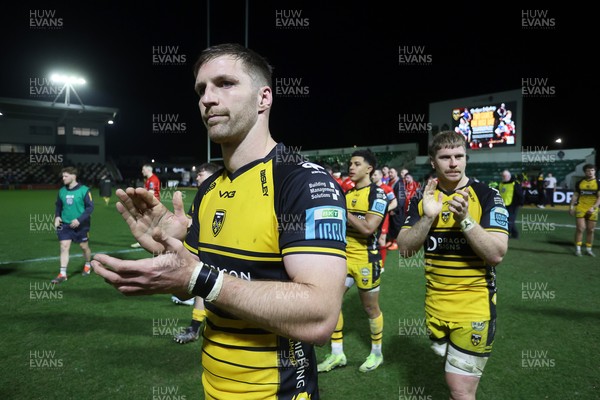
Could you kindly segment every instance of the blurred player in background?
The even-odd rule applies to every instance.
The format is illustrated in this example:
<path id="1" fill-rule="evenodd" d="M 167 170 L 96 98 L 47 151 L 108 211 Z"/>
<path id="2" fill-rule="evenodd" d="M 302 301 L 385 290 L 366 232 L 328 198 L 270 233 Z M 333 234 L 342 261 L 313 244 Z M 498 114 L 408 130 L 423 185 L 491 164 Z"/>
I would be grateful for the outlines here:
<path id="1" fill-rule="evenodd" d="M 347 263 L 346 293 L 356 282 L 361 303 L 368 317 L 371 337 L 371 351 L 365 362 L 358 368 L 362 372 L 374 371 L 383 362 L 382 347 L 383 323 L 383 315 L 379 306 L 379 295 L 381 276 L 382 259 L 378 249 L 378 238 L 383 220 L 388 206 L 388 197 L 382 189 L 370 180 L 377 162 L 375 157 L 369 150 L 358 150 L 353 153 L 350 161 L 349 176 L 356 185 L 346 193 L 346 200 L 348 220 L 347 241 L 346 251 Z M 325 360 L 318 365 L 318 372 L 328 372 L 335 368 L 345 366 L 347 362 L 343 349 L 343 314 L 340 310 L 338 322 L 331 338 L 331 354 L 327 355 Z"/>
<path id="2" fill-rule="evenodd" d="M 377 186 L 384 190 L 388 200 L 388 206 L 382 225 L 378 241 L 379 249 L 382 259 L 382 263 L 381 272 L 384 272 L 386 259 L 388 242 L 387 241 L 387 235 L 389 230 L 390 216 L 391 211 L 397 208 L 398 203 L 395 197 L 392 187 L 382 182 L 383 173 L 381 169 L 374 169 L 371 179 Z"/>
<path id="3" fill-rule="evenodd" d="M 184 344 L 194 341 L 198 339 L 201 326 L 205 319 L 206 315 L 204 304 L 204 300 L 200 297 L 196 296 L 188 300 L 184 300 L 180 299 L 176 296 L 172 296 L 172 301 L 176 304 L 193 305 L 192 318 L 190 325 L 174 337 L 174 341 Z M 214 173 L 218 171 L 220 167 L 213 163 L 204 163 L 198 167 L 197 172 L 196 180 L 198 188 L 200 188 L 201 184 Z M 192 216 L 194 212 L 194 205 L 192 204 L 187 215 L 189 218 L 189 227 L 192 223 Z"/>
<path id="4" fill-rule="evenodd" d="M 514 239 L 519 239 L 519 231 L 516 224 L 518 212 L 524 201 L 523 190 L 520 183 L 513 177 L 510 171 L 504 170 L 501 174 L 501 181 L 497 186 L 500 194 L 503 200 L 509 214 L 508 224 L 509 236 Z M 492 187 L 489 183 L 488 186 Z"/>
<path id="5" fill-rule="evenodd" d="M 160 181 L 157 175 L 153 171 L 153 167 L 149 164 L 145 164 L 142 169 L 142 174 L 146 179 L 144 185 L 145 189 L 152 193 L 160 202 L 160 194 L 161 186 Z"/>
<path id="6" fill-rule="evenodd" d="M 586 164 L 583 168 L 585 176 L 586 177 L 577 182 L 570 205 L 569 214 L 576 217 L 575 248 L 575 256 L 582 256 L 581 248 L 583 237 L 583 232 L 586 231 L 586 237 L 585 250 L 586 254 L 595 257 L 592 249 L 594 234 L 598 216 L 598 208 L 600 205 L 600 180 L 596 175 L 596 167 L 592 164 Z"/>
<path id="7" fill-rule="evenodd" d="M 392 187 L 397 201 L 397 207 L 390 211 L 390 216 L 388 236 L 388 242 L 386 243 L 387 249 L 393 251 L 398 249 L 397 241 L 396 239 L 405 219 L 405 210 L 408 203 L 406 199 L 406 182 L 405 180 L 406 176 L 409 172 L 407 168 L 402 168 L 398 174 L 398 178 Z"/>
<path id="8" fill-rule="evenodd" d="M 70 246 L 72 242 L 78 243 L 82 249 L 85 261 L 82 276 L 89 276 L 91 269 L 91 250 L 89 246 L 89 232 L 91 225 L 91 215 L 94 209 L 94 206 L 90 190 L 88 187 L 77 182 L 77 169 L 73 167 L 67 167 L 62 169 L 62 180 L 64 185 L 59 191 L 56 202 L 54 226 L 57 230 L 57 234 L 60 245 L 60 273 L 51 282 L 55 284 L 60 284 L 68 279 L 67 270 L 69 259 Z"/>
<path id="9" fill-rule="evenodd" d="M 508 236 L 508 213 L 498 192 L 481 183 L 475 182 L 466 176 L 466 142 L 463 136 L 453 131 L 443 131 L 435 135 L 429 149 L 430 162 L 436 173 L 438 179 L 430 179 L 423 191 L 423 196 L 415 196 L 411 201 L 405 223 L 397 239 L 401 256 L 410 258 L 424 246 L 425 256 L 426 295 L 425 300 L 426 322 L 434 352 L 445 358 L 445 377 L 450 390 L 450 398 L 474 400 L 480 378 L 492 349 L 496 326 L 496 295 L 495 268 L 502 260 L 507 250 Z"/>
<path id="10" fill-rule="evenodd" d="M 108 206 L 113 192 L 113 189 L 115 185 L 113 180 L 110 174 L 104 174 L 100 179 L 98 184 L 99 186 L 99 194 L 104 200 L 106 205 Z"/>
<path id="11" fill-rule="evenodd" d="M 148 164 L 144 164 L 142 168 L 142 174 L 146 179 L 144 183 L 144 186 L 147 191 L 153 194 L 155 198 L 160 201 L 160 195 L 161 185 L 158 176 L 154 174 L 152 165 Z M 142 246 L 137 242 L 131 245 L 132 248 L 139 248 Z"/>
<path id="12" fill-rule="evenodd" d="M 552 208 L 553 207 L 555 206 L 554 201 L 554 196 L 557 185 L 557 181 L 556 177 L 554 177 L 552 173 L 548 173 L 544 181 L 545 196 L 546 204 L 550 204 Z"/>

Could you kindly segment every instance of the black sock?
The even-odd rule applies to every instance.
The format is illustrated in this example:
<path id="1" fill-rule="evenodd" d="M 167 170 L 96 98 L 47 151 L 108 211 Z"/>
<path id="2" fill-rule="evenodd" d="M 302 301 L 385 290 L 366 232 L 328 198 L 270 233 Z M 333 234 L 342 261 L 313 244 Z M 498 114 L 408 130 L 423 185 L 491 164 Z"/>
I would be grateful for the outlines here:
<path id="1" fill-rule="evenodd" d="M 192 320 L 190 325 L 196 332 L 200 329 L 202 322 L 194 320 Z"/>

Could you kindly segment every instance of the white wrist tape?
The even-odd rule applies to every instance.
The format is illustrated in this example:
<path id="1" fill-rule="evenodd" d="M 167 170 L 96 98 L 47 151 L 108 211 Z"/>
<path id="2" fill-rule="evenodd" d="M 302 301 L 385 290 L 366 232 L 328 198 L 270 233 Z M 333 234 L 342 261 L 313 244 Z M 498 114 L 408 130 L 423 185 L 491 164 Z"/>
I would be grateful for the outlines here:
<path id="1" fill-rule="evenodd" d="M 204 264 L 200 261 L 199 261 L 194 270 L 191 276 L 190 280 L 188 284 L 188 293 L 191 294 L 194 287 L 199 274 Z"/>
<path id="2" fill-rule="evenodd" d="M 460 224 L 462 232 L 466 232 L 474 228 L 476 224 L 476 223 L 472 218 L 471 216 L 467 216 L 464 220 L 460 222 Z"/>
<path id="3" fill-rule="evenodd" d="M 206 301 L 211 302 L 215 301 L 218 297 L 220 293 L 223 283 L 224 279 L 224 275 L 223 271 L 219 271 L 217 276 L 216 281 L 212 289 L 205 299 Z"/>

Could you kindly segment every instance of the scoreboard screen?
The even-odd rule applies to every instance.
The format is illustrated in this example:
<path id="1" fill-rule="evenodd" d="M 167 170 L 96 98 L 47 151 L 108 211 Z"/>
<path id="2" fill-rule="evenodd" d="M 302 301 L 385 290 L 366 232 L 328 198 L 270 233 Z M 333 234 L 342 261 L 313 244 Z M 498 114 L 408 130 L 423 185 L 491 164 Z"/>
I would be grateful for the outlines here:
<path id="1" fill-rule="evenodd" d="M 499 147 L 511 147 L 516 145 L 516 137 L 519 133 L 516 128 L 517 114 L 517 105 L 515 101 L 508 101 L 472 107 L 456 107 L 452 109 L 452 128 L 458 133 L 463 134 L 470 148 L 474 150 L 481 149 L 489 149 Z"/>

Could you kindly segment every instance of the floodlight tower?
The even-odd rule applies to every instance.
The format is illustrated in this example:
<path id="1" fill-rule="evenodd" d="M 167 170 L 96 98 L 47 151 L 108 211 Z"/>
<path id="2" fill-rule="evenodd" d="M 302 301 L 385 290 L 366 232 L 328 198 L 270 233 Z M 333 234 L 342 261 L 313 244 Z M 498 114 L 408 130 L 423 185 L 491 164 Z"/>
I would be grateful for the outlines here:
<path id="1" fill-rule="evenodd" d="M 53 74 L 50 79 L 54 82 L 59 83 L 63 83 L 63 86 L 58 94 L 52 103 L 52 107 L 64 91 L 65 93 L 65 97 L 64 104 L 70 107 L 70 94 L 72 90 L 79 101 L 83 109 L 86 109 L 81 99 L 77 93 L 73 85 L 83 85 L 87 83 L 82 77 L 69 76 L 58 74 Z"/>

